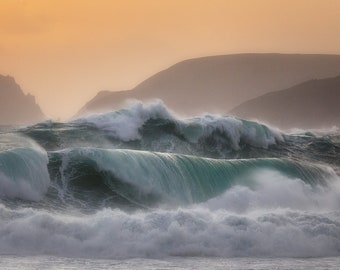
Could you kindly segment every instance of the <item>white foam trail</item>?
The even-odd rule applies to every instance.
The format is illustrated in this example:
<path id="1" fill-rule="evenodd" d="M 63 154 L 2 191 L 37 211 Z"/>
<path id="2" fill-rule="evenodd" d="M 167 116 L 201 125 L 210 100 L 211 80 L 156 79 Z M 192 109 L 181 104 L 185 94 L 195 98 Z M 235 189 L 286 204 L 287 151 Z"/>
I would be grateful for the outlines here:
<path id="1" fill-rule="evenodd" d="M 116 259 L 138 257 L 148 257 L 157 258 L 169 256 L 216 256 L 223 257 L 246 256 L 304 257 L 335 256 L 340 256 L 340 212 L 320 213 L 316 214 L 300 211 L 278 211 L 274 213 L 267 213 L 247 215 L 241 215 L 233 214 L 225 210 L 213 211 L 204 208 L 169 210 L 159 210 L 130 214 L 115 210 L 106 209 L 91 215 L 64 215 L 31 209 L 11 210 L 0 206 L 0 254 L 39 255 L 45 254 L 72 257 L 107 258 Z"/>
<path id="2" fill-rule="evenodd" d="M 306 211 L 321 211 L 330 210 L 335 211 L 340 208 L 340 180 L 334 175 L 335 179 L 329 179 L 328 186 L 312 186 L 299 179 L 292 179 L 275 171 L 267 170 L 259 170 L 248 176 L 252 180 L 252 186 L 235 186 L 229 189 L 222 195 L 214 198 L 201 205 L 212 210 L 224 209 L 236 213 L 245 213 L 253 211 L 273 210 L 282 208 L 286 209 Z"/>
<path id="3" fill-rule="evenodd" d="M 289 134 L 303 134 L 308 133 L 312 134 L 316 136 L 324 136 L 326 135 L 339 133 L 340 129 L 336 126 L 333 126 L 328 128 L 310 129 L 305 129 L 293 128 L 288 131 Z"/>

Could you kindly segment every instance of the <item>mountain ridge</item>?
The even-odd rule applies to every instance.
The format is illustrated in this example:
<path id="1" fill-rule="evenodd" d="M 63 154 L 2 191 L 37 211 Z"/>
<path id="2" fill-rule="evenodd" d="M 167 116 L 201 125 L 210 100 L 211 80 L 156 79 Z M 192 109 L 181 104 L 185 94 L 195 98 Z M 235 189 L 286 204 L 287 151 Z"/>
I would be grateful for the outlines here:
<path id="1" fill-rule="evenodd" d="M 81 109 L 78 115 L 90 112 L 99 112 L 119 108 L 126 99 L 138 99 L 143 101 L 156 98 L 162 99 L 166 105 L 177 112 L 191 115 L 204 112 L 226 112 L 245 101 L 268 92 L 284 89 L 307 80 L 321 78 L 332 77 L 340 75 L 340 55 L 314 54 L 235 54 L 231 55 L 212 56 L 183 60 L 151 76 L 132 89 L 125 91 L 112 92 L 108 91 L 93 98 Z"/>
<path id="2" fill-rule="evenodd" d="M 340 115 L 339 111 L 340 105 L 340 76 L 330 78 L 310 80 L 286 89 L 271 92 L 247 101 L 233 108 L 229 113 L 235 116 L 248 119 L 256 119 L 283 129 L 298 128 L 308 129 L 327 128 L 335 126 L 340 127 Z"/>

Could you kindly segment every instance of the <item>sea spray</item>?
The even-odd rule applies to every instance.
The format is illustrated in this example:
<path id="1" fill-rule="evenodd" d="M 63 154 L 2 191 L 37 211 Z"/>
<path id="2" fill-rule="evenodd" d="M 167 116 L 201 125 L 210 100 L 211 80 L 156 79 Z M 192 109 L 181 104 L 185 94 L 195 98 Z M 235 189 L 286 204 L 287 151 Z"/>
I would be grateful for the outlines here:
<path id="1" fill-rule="evenodd" d="M 207 115 L 191 118 L 181 118 L 172 114 L 165 105 L 160 102 L 148 104 L 137 103 L 127 109 L 92 115 L 65 123 L 44 122 L 31 127 L 20 129 L 21 132 L 37 141 L 48 150 L 55 150 L 78 146 L 78 147 L 87 146 L 107 148 L 122 148 L 151 151 L 180 153 L 211 157 L 228 157 L 235 156 L 242 148 L 252 147 L 266 149 L 271 146 L 284 141 L 284 135 L 275 129 L 258 123 L 239 119 L 229 116 Z"/>
<path id="2" fill-rule="evenodd" d="M 14 210 L 0 207 L 0 254 L 35 255 L 43 254 L 58 256 L 115 259 L 138 258 L 165 258 L 173 256 L 191 257 L 195 256 L 234 257 L 246 256 L 257 257 L 303 257 L 340 256 L 339 238 L 340 232 L 340 218 L 337 213 L 327 212 L 310 213 L 302 211 L 288 210 L 277 210 L 273 212 L 254 212 L 243 215 L 231 213 L 225 210 L 212 211 L 205 208 L 193 206 L 189 209 L 183 209 L 165 210 L 157 209 L 153 211 L 129 213 L 112 209 L 103 209 L 93 214 L 87 215 L 63 212 L 58 214 L 43 210 L 35 209 L 28 209 Z"/>
<path id="3" fill-rule="evenodd" d="M 40 147 L 29 139 L 10 134 L 12 135 L 4 135 L 0 136 L 0 142 L 2 146 L 2 151 L 0 151 L 0 197 L 18 198 L 32 200 L 41 200 L 50 185 L 50 180 L 47 166 L 48 160 L 47 153 Z M 5 148 L 4 143 L 10 138 L 10 143 L 6 143 L 7 147 Z"/>
<path id="4" fill-rule="evenodd" d="M 48 121 L 24 128 L 0 131 L 0 256 L 34 255 L 46 258 L 67 257 L 66 262 L 75 261 L 75 257 L 115 259 L 137 258 L 160 258 L 198 256 L 204 261 L 207 256 L 220 257 L 268 257 L 278 261 L 275 257 L 318 257 L 340 256 L 340 196 L 339 179 L 336 174 L 339 170 L 340 141 L 337 133 L 318 134 L 305 131 L 298 134 L 285 134 L 269 126 L 228 116 L 207 114 L 191 118 L 181 118 L 169 111 L 162 103 L 146 104 L 139 103 L 125 109 L 87 117 L 66 123 Z"/>

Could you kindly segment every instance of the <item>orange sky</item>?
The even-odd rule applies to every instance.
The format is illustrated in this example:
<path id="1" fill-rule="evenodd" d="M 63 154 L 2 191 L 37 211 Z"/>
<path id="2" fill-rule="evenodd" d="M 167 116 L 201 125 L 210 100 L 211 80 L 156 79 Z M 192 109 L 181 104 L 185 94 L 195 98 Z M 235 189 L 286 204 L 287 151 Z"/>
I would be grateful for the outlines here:
<path id="1" fill-rule="evenodd" d="M 131 88 L 149 76 L 183 59 L 210 55 L 246 52 L 329 53 L 340 54 L 340 1 L 334 0 L 151 0 L 0 0 L 0 74 L 13 76 L 25 91 L 35 95 L 45 114 L 53 118 L 73 116 L 83 104 L 93 97 L 100 89 L 121 90 Z"/>

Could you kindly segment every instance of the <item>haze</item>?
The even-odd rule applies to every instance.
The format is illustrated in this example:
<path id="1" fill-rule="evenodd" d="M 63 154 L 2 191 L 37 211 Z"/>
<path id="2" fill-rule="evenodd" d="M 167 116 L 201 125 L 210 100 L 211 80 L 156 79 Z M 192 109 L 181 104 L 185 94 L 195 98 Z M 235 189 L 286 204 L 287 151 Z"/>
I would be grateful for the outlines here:
<path id="1" fill-rule="evenodd" d="M 0 74 L 13 76 L 26 92 L 35 95 L 37 101 L 46 115 L 52 118 L 67 118 L 76 113 L 84 104 L 101 90 L 117 90 L 130 89 L 151 75 L 181 60 L 202 56 L 249 52 L 317 53 L 340 54 L 340 1 L 334 0 L 323 1 L 303 0 L 280 1 L 264 0 L 255 1 L 237 0 L 230 1 L 224 0 L 162 0 L 83 1 L 79 0 L 68 1 L 36 0 L 25 1 L 4 0 L 0 1 Z"/>

